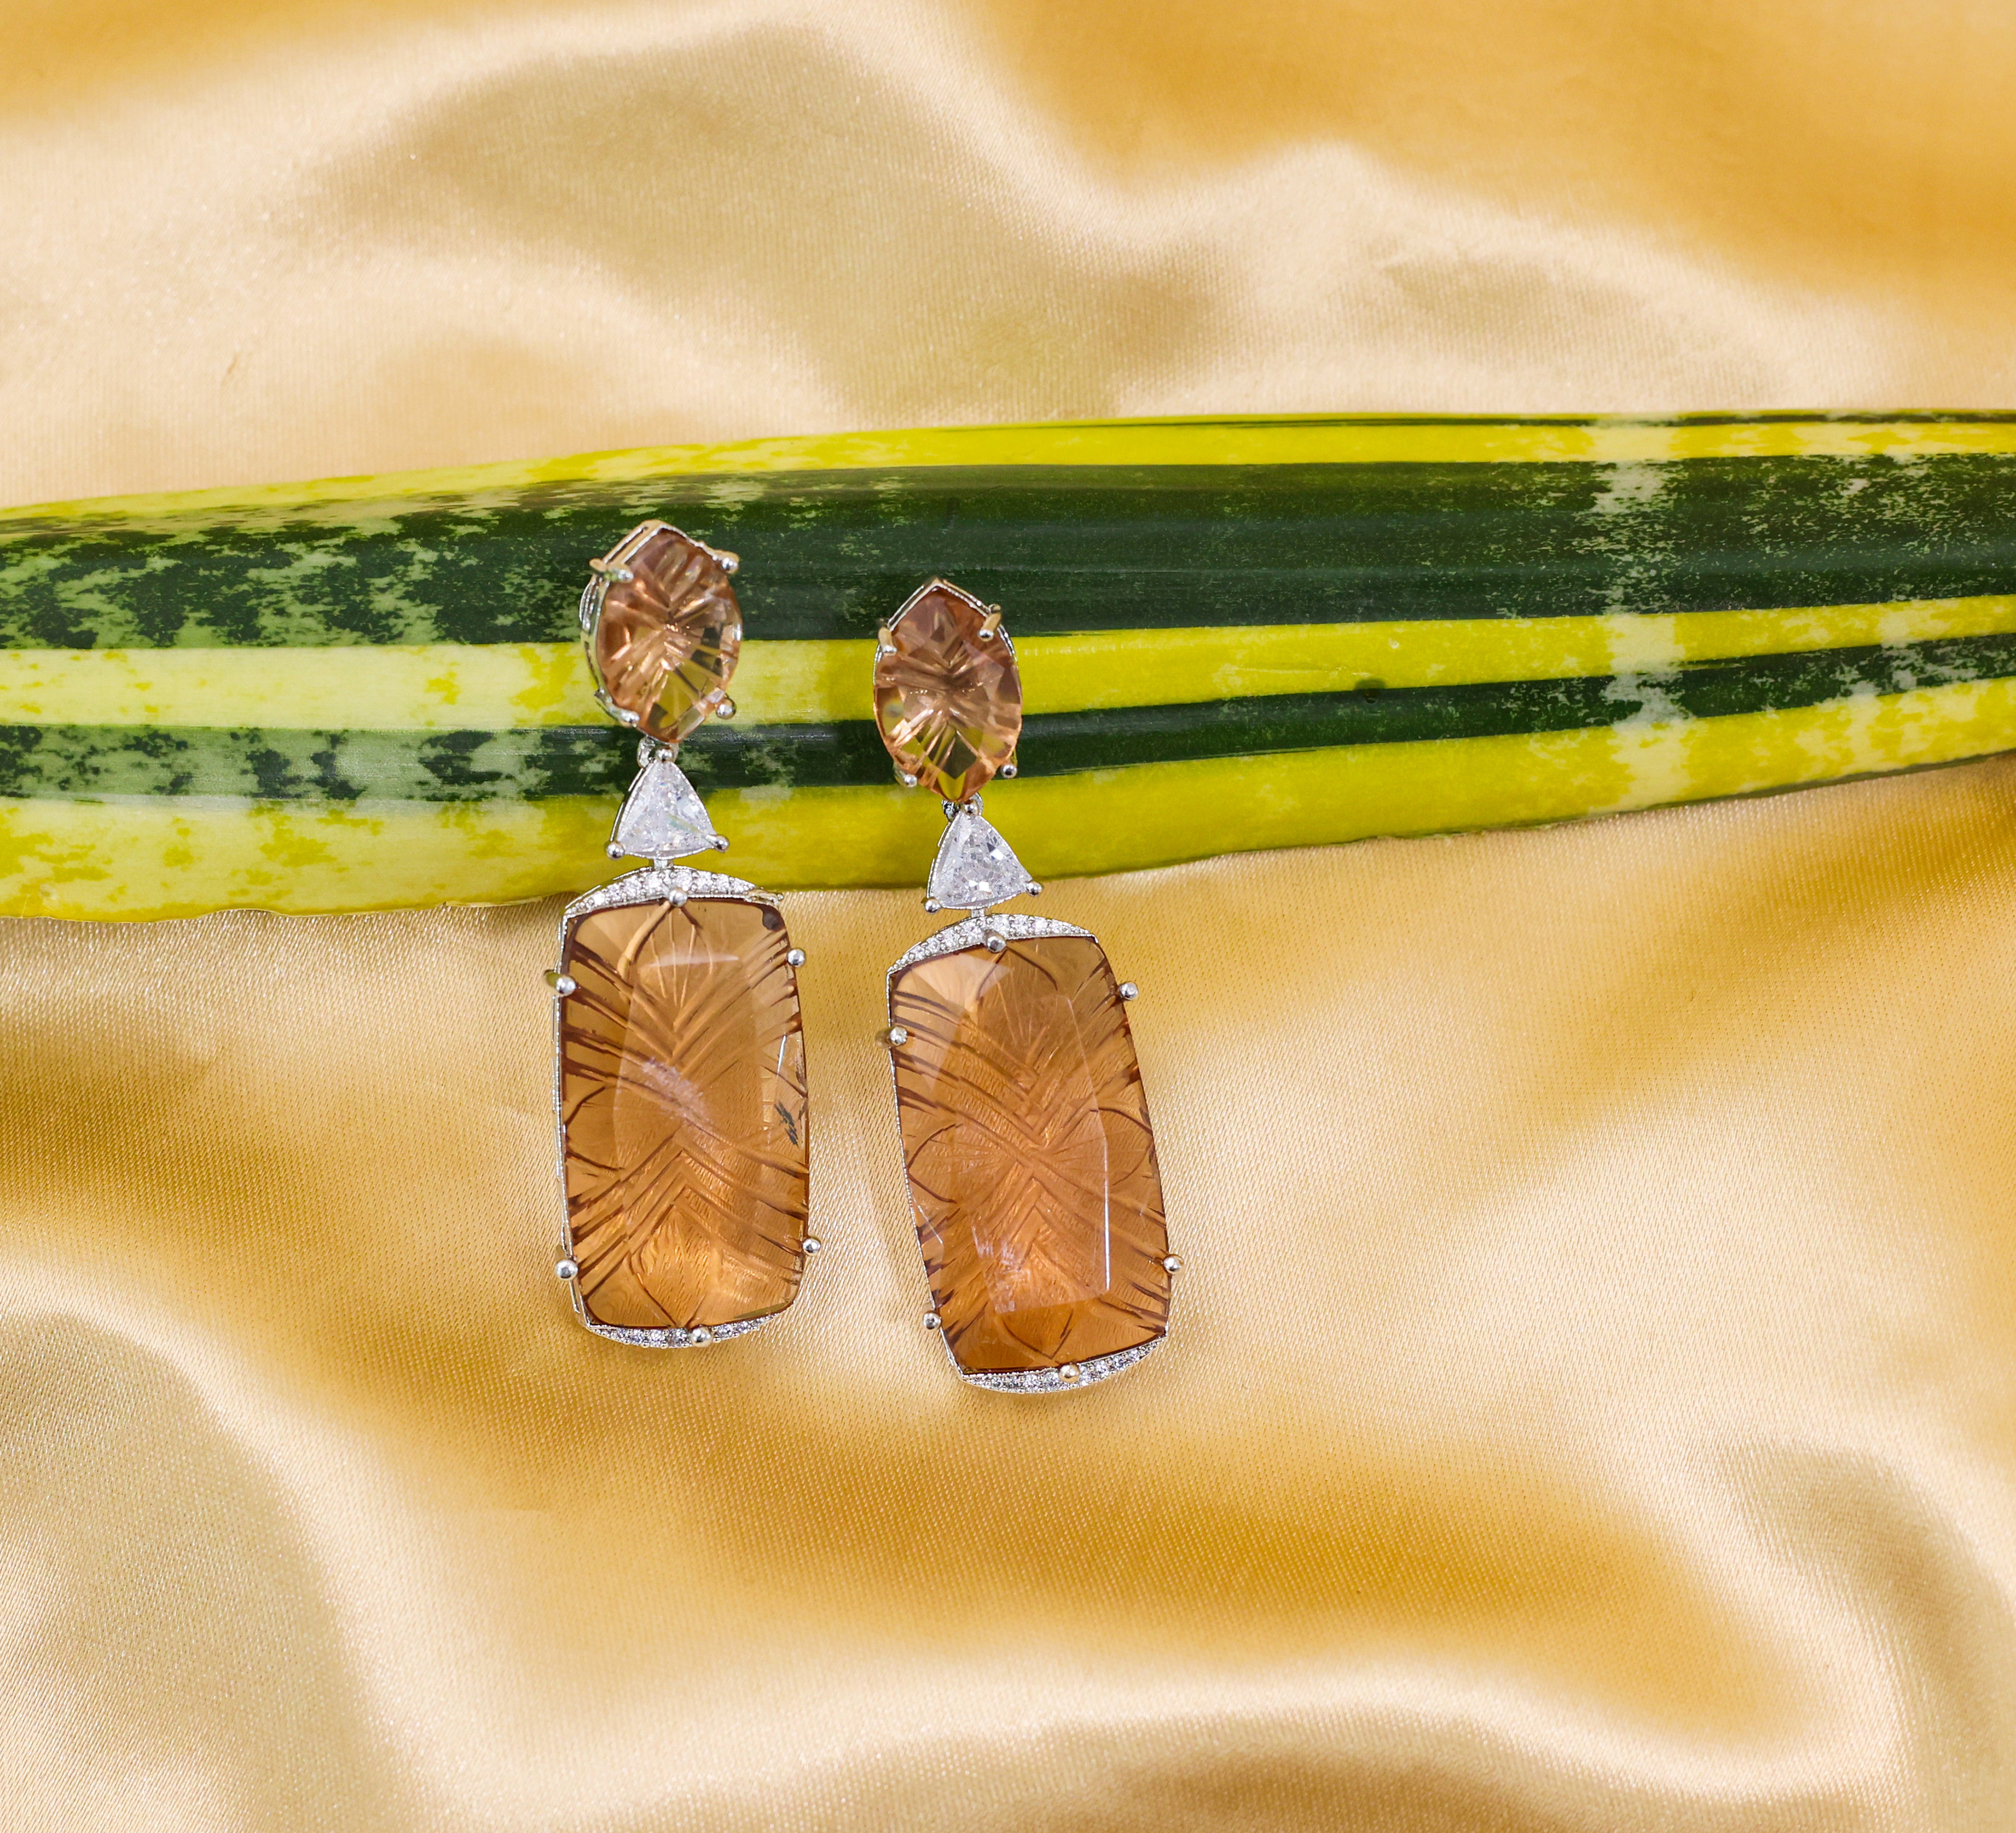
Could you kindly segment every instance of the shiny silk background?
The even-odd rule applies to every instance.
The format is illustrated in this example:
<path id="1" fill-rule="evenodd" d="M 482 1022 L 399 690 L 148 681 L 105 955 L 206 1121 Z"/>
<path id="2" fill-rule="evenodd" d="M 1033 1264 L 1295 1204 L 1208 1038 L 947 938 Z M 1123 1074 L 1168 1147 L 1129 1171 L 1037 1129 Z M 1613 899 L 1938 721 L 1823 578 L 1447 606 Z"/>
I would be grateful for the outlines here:
<path id="1" fill-rule="evenodd" d="M 1185 1272 L 1171 1347 L 1122 1381 L 1046 1404 L 963 1389 L 927 1334 L 882 1059 L 873 1045 L 884 964 L 927 926 L 913 894 L 796 898 L 815 1100 L 815 1215 L 830 1246 L 787 1323 L 720 1352 L 638 1354 L 579 1331 L 553 1277 L 545 908 L 0 928 L 0 1822 L 31 1829 L 1377 1829 L 1407 1833 L 1995 1828 L 2016 1825 L 2015 769 L 1989 765 L 1539 833 L 1363 844 L 1054 888 L 1145 991 L 1136 1013 Z M 0 499 L 15 502 L 858 426 L 1180 412 L 2010 406 L 2016 271 L 2016 9 L 1857 0 L 1313 0 L 858 1 L 3 0 L 0 17 Z"/>

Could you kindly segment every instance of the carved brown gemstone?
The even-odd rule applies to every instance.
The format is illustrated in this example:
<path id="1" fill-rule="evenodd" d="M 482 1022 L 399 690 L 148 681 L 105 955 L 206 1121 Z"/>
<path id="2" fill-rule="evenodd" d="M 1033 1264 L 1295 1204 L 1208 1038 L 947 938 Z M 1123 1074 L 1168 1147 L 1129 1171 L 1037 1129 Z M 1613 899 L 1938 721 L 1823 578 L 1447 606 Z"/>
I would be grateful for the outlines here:
<path id="1" fill-rule="evenodd" d="M 919 961 L 897 972 L 891 989 L 891 1022 L 908 1034 L 893 1053 L 906 1168 L 935 1309 L 956 1361 L 968 1374 L 1052 1369 L 1139 1347 L 1165 1334 L 1170 1296 L 1167 1236 L 1154 1140 L 1125 1009 L 1103 951 L 1092 938 L 1053 936 L 1013 941 L 998 956 L 977 947 Z"/>
<path id="2" fill-rule="evenodd" d="M 981 789 L 1013 755 L 1022 722 L 1022 690 L 1012 648 L 998 625 L 988 635 L 988 609 L 947 582 L 934 581 L 913 596 L 890 626 L 890 642 L 878 652 L 873 674 L 877 725 L 897 769 L 952 801 L 962 802 Z"/>
<path id="3" fill-rule="evenodd" d="M 675 744 L 697 728 L 719 700 L 739 657 L 742 619 L 727 571 L 711 551 L 673 528 L 654 523 L 632 535 L 609 556 L 612 567 L 628 570 L 631 578 L 610 577 L 588 644 L 591 665 L 607 698 L 642 733 Z"/>
<path id="4" fill-rule="evenodd" d="M 714 1327 L 758 1318 L 788 1306 L 800 1284 L 807 1213 L 807 1107 L 798 996 L 783 920 L 774 908 L 720 898 L 605 908 L 578 917 L 566 939 L 560 966 L 576 985 L 561 1003 L 560 1082 L 566 1194 L 579 1293 L 594 1322 L 635 1328 Z"/>

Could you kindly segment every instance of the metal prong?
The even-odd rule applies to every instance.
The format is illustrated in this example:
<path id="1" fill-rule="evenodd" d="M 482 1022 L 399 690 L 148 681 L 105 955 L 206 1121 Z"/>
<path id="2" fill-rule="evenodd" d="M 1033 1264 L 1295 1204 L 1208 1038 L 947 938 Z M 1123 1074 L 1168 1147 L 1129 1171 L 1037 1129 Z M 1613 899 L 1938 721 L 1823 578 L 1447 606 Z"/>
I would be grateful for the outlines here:
<path id="1" fill-rule="evenodd" d="M 989 931 L 985 938 L 985 945 L 991 953 L 999 954 L 1005 951 L 1007 944 L 1006 937 L 997 932 Z"/>
<path id="2" fill-rule="evenodd" d="M 598 558 L 588 562 L 591 571 L 614 583 L 628 583 L 635 579 L 635 573 L 627 567 Z"/>
<path id="3" fill-rule="evenodd" d="M 573 978 L 556 969 L 547 971 L 544 977 L 550 989 L 559 996 L 566 997 L 577 990 L 577 983 Z"/>
<path id="4" fill-rule="evenodd" d="M 625 849 L 620 844 L 612 841 L 606 848 L 607 855 L 612 859 L 621 859 L 625 856 Z"/>
<path id="5" fill-rule="evenodd" d="M 722 720 L 733 720 L 736 716 L 737 709 L 733 700 L 724 695 L 715 704 L 713 710 L 715 717 Z"/>
<path id="6" fill-rule="evenodd" d="M 712 843 L 715 850 L 720 851 L 728 850 L 730 843 L 727 837 L 717 835 Z"/>
<path id="7" fill-rule="evenodd" d="M 803 1239 L 801 1244 L 803 1252 L 808 1255 L 815 1255 L 823 1251 L 823 1243 L 819 1237 L 808 1235 Z"/>
<path id="8" fill-rule="evenodd" d="M 942 1320 L 938 1314 L 933 1311 L 925 1313 L 923 1320 L 923 1327 L 927 1331 L 934 1331 L 941 1328 Z"/>
<path id="9" fill-rule="evenodd" d="M 977 634 L 981 639 L 991 639 L 1000 632 L 1003 621 L 1001 608 L 997 606 L 991 607 Z"/>
<path id="10" fill-rule="evenodd" d="M 895 647 L 892 626 L 886 621 L 878 625 L 877 636 L 878 650 L 884 652 L 891 650 Z"/>
<path id="11" fill-rule="evenodd" d="M 555 1267 L 556 1276 L 563 1281 L 571 1281 L 578 1277 L 579 1271 L 578 1263 L 571 1258 L 563 1258 L 557 1262 Z"/>
<path id="12" fill-rule="evenodd" d="M 1076 1364 L 1067 1363 L 1060 1366 L 1057 1372 L 1060 1380 L 1067 1383 L 1074 1384 L 1078 1381 L 1081 1371 Z"/>
<path id="13" fill-rule="evenodd" d="M 909 1041 L 909 1033 L 905 1028 L 899 1026 L 892 1026 L 887 1030 L 884 1035 L 886 1043 L 891 1047 L 901 1047 Z"/>
<path id="14" fill-rule="evenodd" d="M 737 553 L 724 550 L 715 550 L 717 560 L 725 572 L 732 575 L 739 571 L 741 560 Z"/>
<path id="15" fill-rule="evenodd" d="M 1013 780 L 1019 773 L 1018 765 L 1011 762 L 1003 765 L 998 773 L 1003 780 Z"/>
<path id="16" fill-rule="evenodd" d="M 689 1332 L 689 1342 L 696 1345 L 706 1345 L 713 1341 L 712 1331 L 707 1327 L 697 1327 Z"/>
<path id="17" fill-rule="evenodd" d="M 1025 895 L 1035 896 L 1042 895 L 1044 888 L 1041 884 L 1031 881 L 1026 888 Z"/>
<path id="18" fill-rule="evenodd" d="M 1139 989 L 1134 982 L 1121 982 L 1118 989 L 1119 996 L 1124 1001 L 1132 1001 L 1139 996 Z"/>
<path id="19" fill-rule="evenodd" d="M 935 914 L 941 911 L 943 906 L 940 901 L 934 898 L 927 896 L 923 901 L 923 907 L 927 913 Z"/>
<path id="20" fill-rule="evenodd" d="M 1183 1262 L 1179 1256 L 1172 1254 L 1163 1259 L 1162 1265 L 1165 1271 L 1173 1273 L 1182 1269 Z"/>
<path id="21" fill-rule="evenodd" d="M 806 960 L 805 953 L 801 949 L 794 947 L 787 950 L 785 959 L 788 965 L 794 968 L 802 966 Z"/>
<path id="22" fill-rule="evenodd" d="M 895 772 L 896 780 L 901 786 L 908 788 L 916 787 L 919 780 L 916 776 L 897 769 Z"/>
<path id="23" fill-rule="evenodd" d="M 620 722 L 628 726 L 635 727 L 641 722 L 641 715 L 630 709 L 611 707 L 614 715 Z"/>

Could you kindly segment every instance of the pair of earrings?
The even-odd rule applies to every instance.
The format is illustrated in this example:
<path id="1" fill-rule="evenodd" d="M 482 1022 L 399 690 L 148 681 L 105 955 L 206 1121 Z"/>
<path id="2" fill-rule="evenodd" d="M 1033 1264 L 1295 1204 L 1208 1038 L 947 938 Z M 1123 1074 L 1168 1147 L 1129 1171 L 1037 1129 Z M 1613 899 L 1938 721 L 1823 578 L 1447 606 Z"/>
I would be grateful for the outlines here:
<path id="1" fill-rule="evenodd" d="M 617 818 L 609 852 L 650 862 L 568 905 L 553 972 L 559 1165 L 566 1205 L 559 1271 L 581 1322 L 604 1338 L 652 1347 L 713 1344 L 758 1329 L 789 1307 L 821 1242 L 808 1230 L 810 1111 L 794 946 L 776 898 L 743 880 L 675 862 L 727 847 L 676 762 L 679 745 L 710 715 L 733 717 L 726 690 L 742 642 L 735 557 L 651 520 L 592 563 L 580 616 L 599 704 L 639 736 L 639 772 Z M 887 969 L 886 1032 L 909 1187 L 932 1303 L 926 1316 L 964 1380 L 997 1391 L 1049 1392 L 1085 1386 L 1139 1360 L 1165 1336 L 1176 1259 L 1169 1252 L 1153 1135 L 1126 1011 L 1136 989 L 1118 981 L 1096 938 L 1080 927 L 993 907 L 1040 890 L 982 813 L 980 791 L 995 776 L 1013 776 L 1022 721 L 1020 672 L 999 610 L 938 578 L 922 585 L 879 630 L 873 672 L 874 718 L 902 785 L 936 791 L 948 821 L 928 880 L 926 909 L 965 912 Z"/>

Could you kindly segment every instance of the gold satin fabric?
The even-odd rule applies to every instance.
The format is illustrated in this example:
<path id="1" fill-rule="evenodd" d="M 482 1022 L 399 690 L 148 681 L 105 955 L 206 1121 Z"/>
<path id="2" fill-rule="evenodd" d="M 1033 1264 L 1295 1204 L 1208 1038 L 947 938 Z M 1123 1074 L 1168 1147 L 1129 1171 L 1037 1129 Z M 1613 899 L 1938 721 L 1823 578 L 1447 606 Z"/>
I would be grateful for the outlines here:
<path id="1" fill-rule="evenodd" d="M 1044 910 L 1095 927 L 1144 994 L 1135 1013 L 1183 1272 L 1169 1346 L 1087 1394 L 1028 1403 L 962 1388 L 927 1334 L 877 1027 L 883 967 L 928 921 L 894 893 L 797 897 L 814 1104 L 814 1215 L 830 1246 L 788 1319 L 749 1341 L 689 1355 L 630 1352 L 579 1331 L 553 1278 L 545 906 L 344 918 L 1 926 L 0 1824 L 29 1829 L 862 1829 L 1840 1833 L 2016 1826 L 2016 1305 L 2009 1100 L 2016 1082 L 2016 765 L 1989 765 L 1565 829 L 1250 857 L 1051 889 Z M 20 501 L 854 426 L 1147 412 L 2007 405 L 2016 16 L 1994 6 L 1687 4 L 896 4 L 4 0 L 0 24 L 0 497 Z"/>

